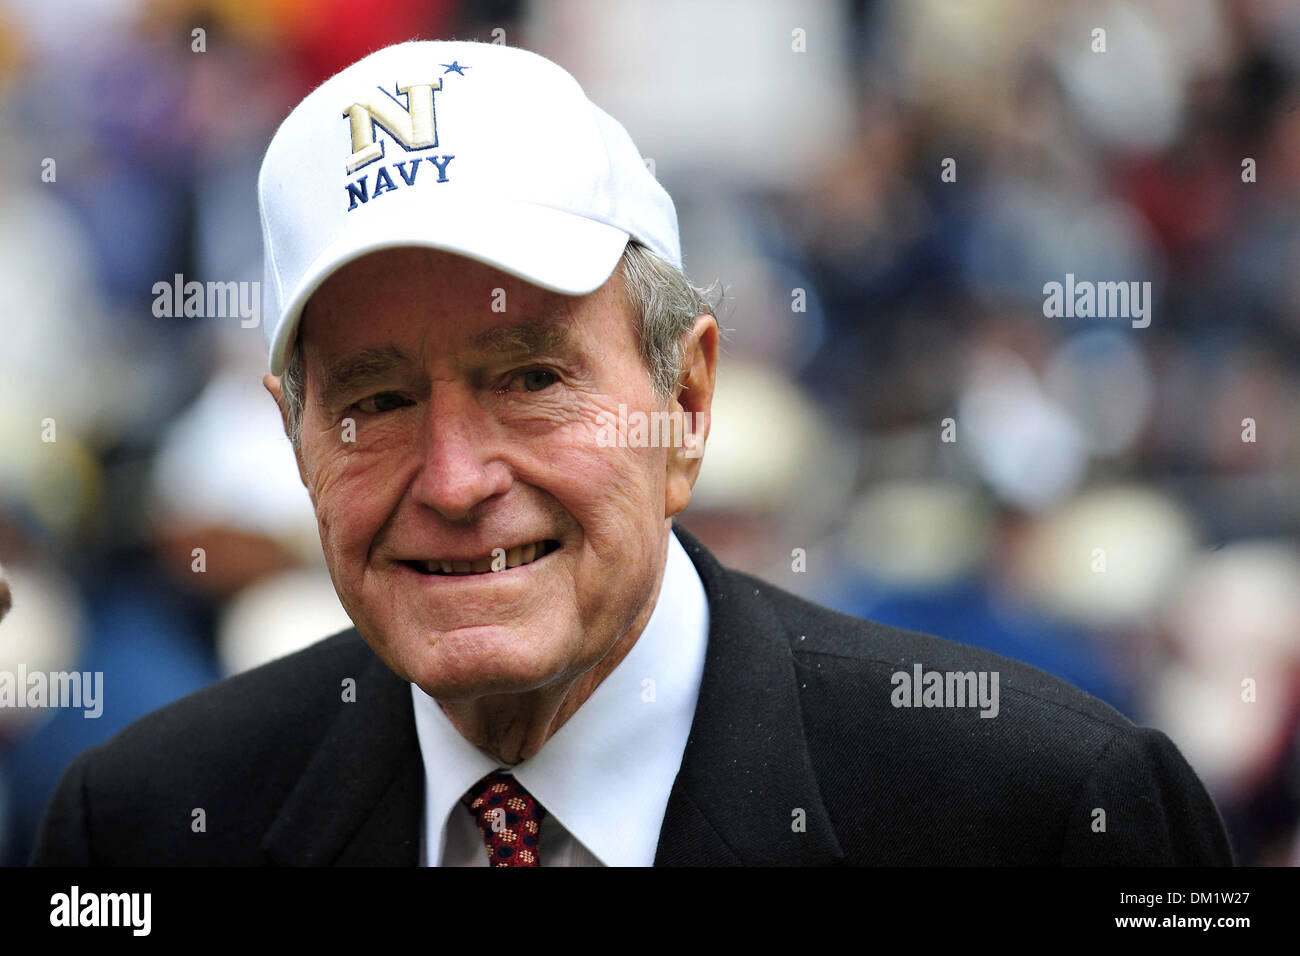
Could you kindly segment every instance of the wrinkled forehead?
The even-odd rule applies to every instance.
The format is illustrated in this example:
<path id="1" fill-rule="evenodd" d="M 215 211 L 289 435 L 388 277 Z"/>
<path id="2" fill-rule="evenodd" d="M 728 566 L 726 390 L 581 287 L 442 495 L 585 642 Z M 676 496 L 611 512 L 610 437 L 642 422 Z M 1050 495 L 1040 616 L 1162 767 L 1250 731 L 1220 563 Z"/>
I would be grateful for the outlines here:
<path id="1" fill-rule="evenodd" d="M 516 311 L 560 311 L 583 297 L 563 295 L 528 282 L 485 263 L 444 251 L 411 246 L 401 246 L 369 253 L 345 265 L 329 276 L 309 299 L 303 313 L 337 314 L 342 311 L 373 311 L 377 305 L 423 307 L 427 310 L 450 308 L 469 315 L 484 313 L 500 315 Z"/>
<path id="2" fill-rule="evenodd" d="M 369 254 L 343 267 L 328 278 L 306 304 L 297 343 L 307 359 L 335 363 L 364 352 L 372 359 L 385 350 L 409 353 L 413 348 L 472 353 L 485 357 L 522 358 L 584 343 L 603 345 L 633 326 L 622 278 L 618 271 L 597 291 L 581 296 L 564 295 L 535 285 L 480 262 L 446 252 L 416 247 L 399 247 Z"/>
<path id="3" fill-rule="evenodd" d="M 421 248 L 401 247 L 372 253 L 346 265 L 330 276 L 307 302 L 299 332 L 299 344 L 332 349 L 346 346 L 350 340 L 408 336 L 417 328 L 421 335 L 434 334 L 448 339 L 469 340 L 488 327 L 508 323 L 551 323 L 574 319 L 583 298 L 562 295 L 524 281 L 485 264 L 450 253 Z"/>

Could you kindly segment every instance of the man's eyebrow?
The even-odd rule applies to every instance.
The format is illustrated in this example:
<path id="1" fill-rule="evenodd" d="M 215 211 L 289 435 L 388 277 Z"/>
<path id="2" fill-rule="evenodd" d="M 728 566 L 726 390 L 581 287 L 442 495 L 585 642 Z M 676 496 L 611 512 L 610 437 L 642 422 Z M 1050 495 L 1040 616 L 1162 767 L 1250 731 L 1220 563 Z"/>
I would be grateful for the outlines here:
<path id="1" fill-rule="evenodd" d="M 562 344 L 568 335 L 569 325 L 555 318 L 547 318 L 540 321 L 535 320 L 496 326 L 474 334 L 469 343 L 471 350 L 506 355 L 528 355 L 548 352 Z M 327 406 L 340 396 L 348 394 L 371 380 L 382 376 L 412 360 L 399 347 L 390 345 L 370 348 L 334 361 L 325 371 L 320 392 L 320 403 Z"/>
<path id="2" fill-rule="evenodd" d="M 476 334 L 470 340 L 470 348 L 475 351 L 505 354 L 533 354 L 551 351 L 563 343 L 569 331 L 568 324 L 552 317 L 539 321 L 528 321 L 492 327 Z"/>
<path id="3" fill-rule="evenodd" d="M 328 366 L 324 374 L 320 395 L 320 403 L 327 406 L 337 397 L 348 393 L 367 382 L 388 373 L 409 361 L 408 355 L 395 346 L 389 345 L 380 347 L 368 348 L 335 361 Z"/>

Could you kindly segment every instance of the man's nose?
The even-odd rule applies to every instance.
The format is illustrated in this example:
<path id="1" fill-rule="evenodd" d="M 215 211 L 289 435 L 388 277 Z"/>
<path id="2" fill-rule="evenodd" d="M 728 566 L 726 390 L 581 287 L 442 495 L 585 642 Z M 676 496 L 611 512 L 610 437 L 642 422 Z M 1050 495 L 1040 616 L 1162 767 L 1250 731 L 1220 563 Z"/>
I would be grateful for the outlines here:
<path id="1" fill-rule="evenodd" d="M 507 490 L 511 482 L 509 468 L 492 452 L 497 446 L 494 424 L 489 414 L 477 403 L 471 390 L 458 383 L 435 382 L 431 388 L 427 411 L 421 423 L 421 466 L 410 490 L 415 501 L 433 509 L 450 521 L 467 521 L 479 504 Z"/>

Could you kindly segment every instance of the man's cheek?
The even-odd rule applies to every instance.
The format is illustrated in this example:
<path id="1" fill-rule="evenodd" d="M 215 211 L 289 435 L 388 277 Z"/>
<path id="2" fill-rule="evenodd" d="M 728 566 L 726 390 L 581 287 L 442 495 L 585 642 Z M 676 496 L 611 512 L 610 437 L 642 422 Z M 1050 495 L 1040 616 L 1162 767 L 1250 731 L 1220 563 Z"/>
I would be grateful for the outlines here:
<path id="1" fill-rule="evenodd" d="M 363 473 L 342 478 L 332 478 L 323 482 L 317 500 L 317 518 L 321 539 L 331 557 L 332 562 L 355 573 L 364 560 L 374 536 L 385 520 L 383 488 L 376 482 L 367 482 Z"/>
<path id="2" fill-rule="evenodd" d="M 322 504 L 329 504 L 341 498 L 350 499 L 353 503 L 381 498 L 386 487 L 396 479 L 398 470 L 396 463 L 401 457 L 396 447 L 382 447 L 372 443 L 349 443 L 325 437 L 316 446 L 312 472 L 315 499 Z"/>
<path id="3" fill-rule="evenodd" d="M 649 531 L 653 530 L 653 522 L 644 520 L 654 512 L 647 507 L 649 486 L 642 475 L 631 476 L 622 471 L 597 488 L 593 482 L 592 491 L 599 491 L 599 497 L 594 494 L 585 504 L 582 520 L 588 546 L 606 575 L 613 568 L 623 568 L 641 552 L 636 549 L 645 547 L 649 539 Z"/>
<path id="4" fill-rule="evenodd" d="M 334 433 L 339 449 L 350 458 L 359 458 L 365 465 L 380 458 L 388 458 L 401 453 L 413 443 L 413 436 L 418 435 L 422 426 L 421 413 L 427 406 L 417 403 L 383 415 L 374 416 L 345 417 Z"/>

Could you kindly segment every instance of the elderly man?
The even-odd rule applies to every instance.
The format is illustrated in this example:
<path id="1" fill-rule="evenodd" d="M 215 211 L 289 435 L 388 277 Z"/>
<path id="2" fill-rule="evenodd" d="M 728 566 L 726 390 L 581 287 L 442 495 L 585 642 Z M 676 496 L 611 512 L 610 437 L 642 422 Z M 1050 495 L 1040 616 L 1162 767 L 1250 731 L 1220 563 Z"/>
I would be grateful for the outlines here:
<path id="1" fill-rule="evenodd" d="M 706 301 L 682 276 L 675 210 L 620 125 L 589 102 L 570 75 L 541 57 L 505 46 L 431 41 L 381 49 L 325 83 L 294 109 L 269 146 L 260 181 L 270 315 L 270 391 L 278 404 L 315 512 L 332 581 L 356 628 L 162 709 L 74 762 L 49 807 L 34 860 L 68 864 L 218 863 L 467 865 L 1231 863 L 1216 807 L 1170 741 L 1043 673 L 984 652 L 838 615 L 722 566 L 672 519 L 688 505 L 708 433 L 720 333 Z M 623 423 L 671 420 L 670 436 Z"/>

